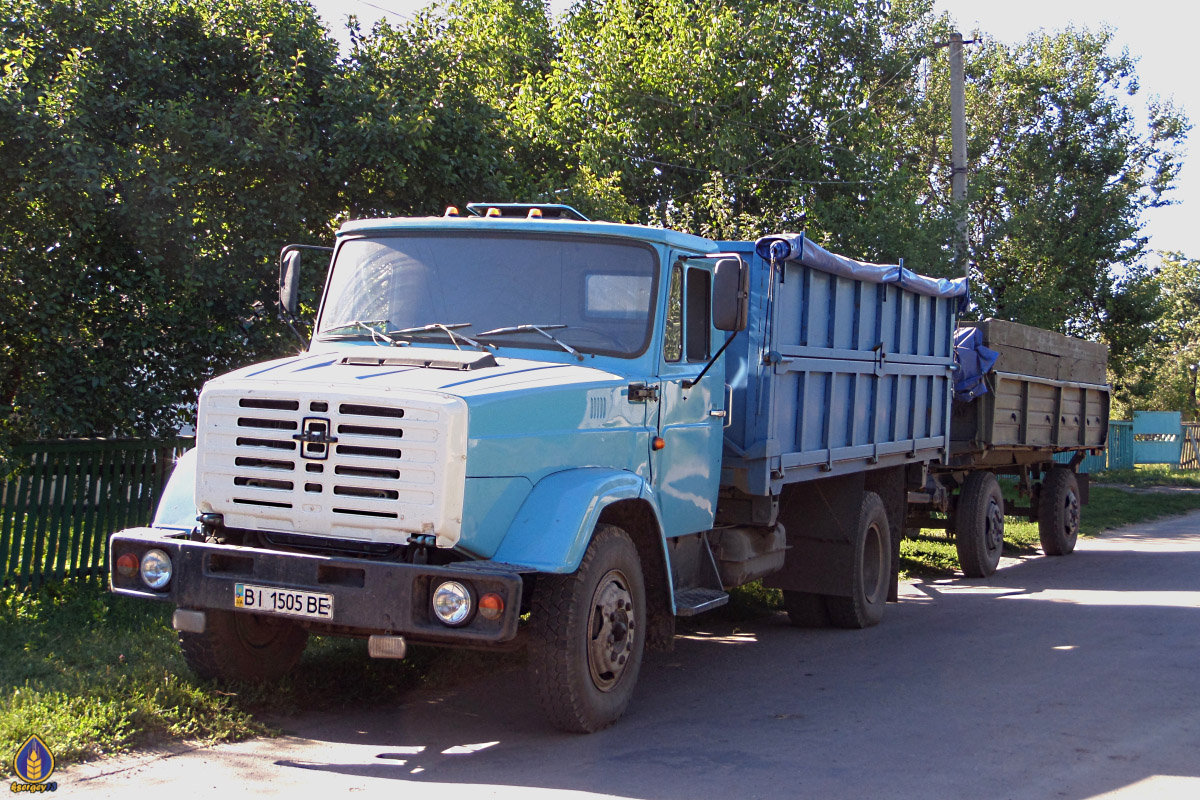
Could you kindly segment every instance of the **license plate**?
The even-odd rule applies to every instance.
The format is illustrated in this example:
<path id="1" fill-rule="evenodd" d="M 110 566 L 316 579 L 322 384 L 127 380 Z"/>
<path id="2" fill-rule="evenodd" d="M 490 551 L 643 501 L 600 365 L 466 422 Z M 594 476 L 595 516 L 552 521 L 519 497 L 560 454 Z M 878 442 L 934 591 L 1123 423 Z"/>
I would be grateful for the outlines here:
<path id="1" fill-rule="evenodd" d="M 333 615 L 333 595 L 294 589 L 237 583 L 234 587 L 234 607 L 243 610 L 330 620 Z"/>

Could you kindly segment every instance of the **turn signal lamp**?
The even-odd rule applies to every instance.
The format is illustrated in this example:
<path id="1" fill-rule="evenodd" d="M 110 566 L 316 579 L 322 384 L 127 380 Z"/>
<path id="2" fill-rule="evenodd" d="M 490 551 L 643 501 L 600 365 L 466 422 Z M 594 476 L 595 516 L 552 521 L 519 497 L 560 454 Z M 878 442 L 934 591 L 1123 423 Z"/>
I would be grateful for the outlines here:
<path id="1" fill-rule="evenodd" d="M 654 451 L 659 451 L 665 448 L 665 440 L 661 437 L 655 437 L 652 441 L 651 446 Z"/>
<path id="2" fill-rule="evenodd" d="M 131 578 L 135 576 L 138 570 L 139 564 L 138 558 L 132 553 L 125 553 L 118 558 L 116 564 L 118 574 L 122 577 L 127 578 Z"/>
<path id="3" fill-rule="evenodd" d="M 527 218 L 532 219 L 538 219 L 543 218 L 543 213 L 541 209 L 537 208 L 533 208 L 528 211 Z"/>
<path id="4" fill-rule="evenodd" d="M 448 206 L 445 211 L 444 214 L 445 217 L 460 217 L 461 215 L 458 208 L 454 206 Z"/>
<path id="5" fill-rule="evenodd" d="M 496 620 L 500 618 L 504 611 L 504 602 L 502 597 L 498 593 L 490 592 L 482 596 L 479 601 L 478 610 L 479 615 L 488 620 Z"/>
<path id="6" fill-rule="evenodd" d="M 496 207 L 489 207 L 486 213 L 486 217 L 500 217 L 501 213 L 500 209 Z"/>

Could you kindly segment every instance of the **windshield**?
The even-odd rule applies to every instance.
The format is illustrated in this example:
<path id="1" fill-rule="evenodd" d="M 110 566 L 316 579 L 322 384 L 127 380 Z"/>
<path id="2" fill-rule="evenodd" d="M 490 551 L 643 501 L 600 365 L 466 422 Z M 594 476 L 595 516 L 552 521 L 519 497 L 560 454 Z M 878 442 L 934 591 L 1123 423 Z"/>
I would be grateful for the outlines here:
<path id="1" fill-rule="evenodd" d="M 410 235 L 346 240 L 338 249 L 316 338 L 361 338 L 387 343 L 362 327 L 364 320 L 383 333 L 421 340 L 451 339 L 439 326 L 466 323 L 461 333 L 492 342 L 484 333 L 520 326 L 553 327 L 553 338 L 584 353 L 636 356 L 649 345 L 657 258 L 651 247 L 599 238 L 488 234 L 478 235 Z M 512 347 L 563 349 L 537 330 L 525 329 L 497 335 L 493 343 L 504 349 Z"/>

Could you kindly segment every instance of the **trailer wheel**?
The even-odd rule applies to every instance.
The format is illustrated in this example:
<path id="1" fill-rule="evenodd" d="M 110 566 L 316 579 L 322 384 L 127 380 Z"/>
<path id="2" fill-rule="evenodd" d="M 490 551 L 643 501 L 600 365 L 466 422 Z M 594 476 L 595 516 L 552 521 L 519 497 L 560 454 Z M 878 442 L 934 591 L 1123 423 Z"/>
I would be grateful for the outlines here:
<path id="1" fill-rule="evenodd" d="M 791 624 L 798 627 L 826 627 L 830 625 L 830 619 L 825 600 L 825 596 L 810 592 L 790 590 L 782 590 L 784 607 L 789 617 Z"/>
<path id="2" fill-rule="evenodd" d="M 573 575 L 539 575 L 531 603 L 531 630 L 529 665 L 533 686 L 548 721 L 556 727 L 567 732 L 590 733 L 610 726 L 623 714 L 632 696 L 642 660 L 646 634 L 646 601 L 643 577 L 636 546 L 622 528 L 603 523 L 597 527 L 578 570 Z"/>
<path id="3" fill-rule="evenodd" d="M 208 610 L 205 631 L 201 634 L 180 632 L 179 640 L 185 660 L 196 675 L 205 680 L 215 679 L 225 681 L 272 682 L 282 678 L 299 660 L 307 644 L 308 632 L 294 621 L 256 614 L 241 613 L 225 610 Z"/>
<path id="4" fill-rule="evenodd" d="M 830 621 L 835 627 L 853 629 L 865 628 L 878 624 L 882 619 L 890 583 L 891 553 L 890 529 L 884 504 L 876 493 L 868 491 L 863 495 L 854 544 L 854 561 L 850 596 L 825 596 L 825 603 Z"/>
<path id="5" fill-rule="evenodd" d="M 996 572 L 1003 548 L 1004 518 L 1004 501 L 998 480 L 992 472 L 976 471 L 969 474 L 960 493 L 955 514 L 955 542 L 961 568 L 966 576 L 972 578 L 988 577 Z"/>
<path id="6" fill-rule="evenodd" d="M 1038 505 L 1039 537 L 1045 555 L 1056 556 L 1067 555 L 1074 551 L 1078 538 L 1081 506 L 1077 479 L 1073 471 L 1057 465 L 1051 469 L 1043 482 Z"/>

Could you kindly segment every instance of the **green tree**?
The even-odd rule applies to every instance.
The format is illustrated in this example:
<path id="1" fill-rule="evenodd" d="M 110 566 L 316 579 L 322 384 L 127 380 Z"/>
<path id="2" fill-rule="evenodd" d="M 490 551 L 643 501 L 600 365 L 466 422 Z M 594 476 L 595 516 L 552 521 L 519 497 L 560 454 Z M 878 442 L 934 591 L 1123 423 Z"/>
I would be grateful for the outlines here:
<path id="1" fill-rule="evenodd" d="M 973 47 L 968 62 L 968 94 L 971 250 L 975 259 L 974 296 L 981 315 L 1010 319 L 1110 343 L 1117 361 L 1138 343 L 1120 338 L 1136 334 L 1127 322 L 1143 320 L 1153 311 L 1141 286 L 1146 274 L 1147 238 L 1141 233 L 1145 211 L 1169 203 L 1167 192 L 1178 174 L 1181 147 L 1188 127 L 1187 119 L 1167 102 L 1151 101 L 1142 136 L 1128 98 L 1138 91 L 1133 59 L 1126 52 L 1114 56 L 1112 31 L 1069 30 L 1051 34 L 1036 34 L 1014 47 L 989 40 Z M 946 197 L 948 138 L 932 137 L 931 173 L 946 177 L 931 186 L 930 202 Z M 936 120 L 946 113 L 944 54 L 939 54 L 931 72 L 941 77 L 931 82 L 926 111 Z"/>
<path id="2" fill-rule="evenodd" d="M 185 417 L 204 378 L 286 346 L 276 325 L 243 326 L 253 301 L 270 303 L 274 289 L 272 260 L 282 242 L 327 237 L 330 201 L 322 143 L 329 117 L 324 87 L 336 74 L 336 49 L 309 5 L 280 0 L 0 0 L 0 321 L 0 438 L 166 433 Z"/>
<path id="3" fill-rule="evenodd" d="M 1186 417 L 1197 419 L 1197 366 L 1200 362 L 1200 261 L 1189 259 L 1178 253 L 1163 253 L 1158 267 L 1150 277 L 1159 295 L 1155 317 L 1146 327 L 1148 334 L 1145 344 L 1129 360 L 1131 368 L 1114 382 L 1117 396 L 1124 412 L 1133 409 L 1182 411 Z"/>

